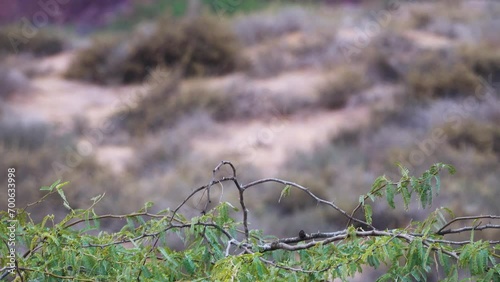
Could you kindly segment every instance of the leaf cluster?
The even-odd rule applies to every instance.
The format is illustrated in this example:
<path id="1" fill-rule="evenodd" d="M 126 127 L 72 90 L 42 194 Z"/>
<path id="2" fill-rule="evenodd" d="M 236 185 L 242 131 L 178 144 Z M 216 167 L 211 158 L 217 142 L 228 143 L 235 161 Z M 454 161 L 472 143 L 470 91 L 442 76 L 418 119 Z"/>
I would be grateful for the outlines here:
<path id="1" fill-rule="evenodd" d="M 405 209 L 415 198 L 423 208 L 428 207 L 440 189 L 439 172 L 444 168 L 454 174 L 453 166 L 441 164 L 434 165 L 419 177 L 410 176 L 406 168 L 400 166 L 401 178 L 394 182 L 383 176 L 376 179 L 369 193 L 361 196 L 359 205 L 350 214 L 336 206 L 334 202 L 319 198 L 305 187 L 279 179 L 262 179 L 246 184 L 239 184 L 234 166 L 228 162 L 223 162 L 214 169 L 214 177 L 208 184 L 198 188 L 174 210 L 166 209 L 152 214 L 153 203 L 148 202 L 137 212 L 121 215 L 97 215 L 94 208 L 105 195 L 92 198 L 93 203 L 88 209 L 72 209 L 64 196 L 63 188 L 67 183 L 56 182 L 50 186 L 41 188 L 49 194 L 58 193 L 69 212 L 65 218 L 56 223 L 53 215 L 48 215 L 40 222 L 33 222 L 28 211 L 31 206 L 18 210 L 15 234 L 17 239 L 14 278 L 18 281 L 126 281 L 134 279 L 140 281 L 251 281 L 255 280 L 300 281 L 332 280 L 337 278 L 344 281 L 368 268 L 380 268 L 386 271 L 377 281 L 426 281 L 432 272 L 444 281 L 457 281 L 460 276 L 467 275 L 476 281 L 499 281 L 500 267 L 497 262 L 500 241 L 474 240 L 474 233 L 481 230 L 500 228 L 500 224 L 482 224 L 481 219 L 499 220 L 500 216 L 491 215 L 456 217 L 445 207 L 429 213 L 428 218 L 421 222 L 416 221 L 405 227 L 389 230 L 379 230 L 372 226 L 371 207 L 367 202 L 385 198 L 390 207 L 396 208 L 395 196 L 401 196 Z M 344 230 L 309 233 L 302 232 L 296 236 L 283 238 L 267 235 L 263 231 L 249 228 L 248 215 L 244 194 L 252 188 L 266 182 L 276 182 L 284 185 L 280 198 L 287 197 L 291 193 L 302 192 L 350 219 Z M 180 211 L 189 198 L 198 193 L 203 193 L 209 202 L 211 186 L 228 181 L 234 183 L 240 195 L 239 208 L 228 202 L 221 202 L 214 208 L 204 210 L 199 216 L 185 217 Z M 0 232 L 3 243 L 0 248 L 2 254 L 8 253 L 9 219 L 6 212 L 1 212 Z M 114 232 L 106 232 L 99 223 L 106 218 L 123 222 L 121 230 Z M 224 165 L 231 166 L 234 175 L 216 179 L 216 171 Z M 467 232 L 471 235 L 469 241 L 455 241 L 447 236 Z M 169 247 L 172 237 L 178 237 L 184 245 L 176 249 Z M 452 229 L 452 224 L 473 220 L 473 225 Z M 364 219 L 354 217 L 355 211 L 364 208 Z M 2 255 L 1 263 L 6 266 L 10 259 Z M 364 228 L 355 227 L 352 223 L 364 223 Z M 9 274 L 9 269 L 5 266 L 3 278 Z M 32 205 L 41 203 L 44 198 Z"/>

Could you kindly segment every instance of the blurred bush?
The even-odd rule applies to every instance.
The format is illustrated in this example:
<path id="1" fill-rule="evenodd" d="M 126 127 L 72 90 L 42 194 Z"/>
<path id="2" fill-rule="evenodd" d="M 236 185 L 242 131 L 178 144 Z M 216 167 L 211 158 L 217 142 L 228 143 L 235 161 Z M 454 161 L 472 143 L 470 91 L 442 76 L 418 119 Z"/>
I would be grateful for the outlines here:
<path id="1" fill-rule="evenodd" d="M 112 119 L 117 119 L 122 128 L 133 135 L 142 136 L 172 127 L 187 117 L 203 114 L 210 119 L 220 123 L 231 120 L 241 120 L 258 118 L 275 119 L 306 109 L 310 109 L 316 101 L 312 99 L 272 92 L 261 87 L 257 87 L 245 79 L 231 81 L 223 85 L 213 84 L 208 80 L 199 78 L 180 81 L 177 73 L 173 72 L 169 77 L 160 81 L 149 81 L 149 88 L 134 107 L 116 113 Z"/>
<path id="2" fill-rule="evenodd" d="M 462 46 L 458 48 L 459 55 L 463 58 L 464 62 L 478 75 L 488 80 L 491 75 L 492 79 L 500 80 L 500 50 L 499 46 L 492 43 L 485 42 L 481 42 L 473 45 L 471 44 Z"/>
<path id="3" fill-rule="evenodd" d="M 122 79 L 122 75 L 120 71 L 120 66 L 121 62 L 115 62 L 125 58 L 118 58 L 118 60 L 112 60 L 116 57 L 120 56 L 122 52 L 119 51 L 122 37 L 118 35 L 112 35 L 106 34 L 104 35 L 98 36 L 93 39 L 90 47 L 79 52 L 66 71 L 65 76 L 71 79 L 81 79 L 86 81 L 90 81 L 103 84 L 109 82 L 120 82 Z"/>
<path id="4" fill-rule="evenodd" d="M 136 106 L 116 114 L 122 118 L 122 126 L 129 132 L 135 135 L 143 136 L 148 133 L 171 127 L 184 117 L 200 112 L 205 112 L 212 118 L 216 120 L 222 120 L 230 118 L 231 106 L 234 101 L 227 93 L 216 89 L 211 89 L 204 84 L 195 82 L 190 86 L 180 87 L 178 78 L 173 75 L 164 81 L 154 85 L 150 92 L 141 99 Z"/>
<path id="5" fill-rule="evenodd" d="M 447 137 L 447 141 L 449 145 L 458 150 L 462 150 L 466 148 L 473 148 L 477 153 L 484 154 L 491 154 L 496 155 L 500 160 L 500 126 L 497 124 L 470 120 L 466 120 L 462 122 L 454 124 L 453 123 L 445 124 L 443 128 L 444 132 Z"/>
<path id="6" fill-rule="evenodd" d="M 28 29 L 29 33 L 26 32 L 26 27 L 19 23 L 0 27 L 0 55 L 23 53 L 30 53 L 36 56 L 41 56 L 52 55 L 61 52 L 64 48 L 65 42 L 59 31 L 47 28 L 38 28 Z"/>
<path id="7" fill-rule="evenodd" d="M 332 78 L 319 88 L 319 103 L 320 105 L 330 109 L 336 109 L 344 107 L 352 96 L 357 94 L 368 87 L 369 83 L 363 73 L 363 71 L 355 68 L 346 66 L 346 67 L 339 68 L 338 72 L 335 72 Z"/>
<path id="8" fill-rule="evenodd" d="M 405 82 L 408 88 L 409 93 L 411 97 L 417 100 L 428 100 L 434 98 L 474 96 L 477 88 L 481 85 L 479 78 L 472 69 L 458 59 L 452 57 L 447 59 L 446 54 L 440 54 L 436 52 L 427 52 L 414 59 L 415 64 L 408 72 L 405 78 Z"/>
<path id="9" fill-rule="evenodd" d="M 183 73 L 188 76 L 208 76 L 225 74 L 236 70 L 244 66 L 243 60 L 240 56 L 240 46 L 234 35 L 224 23 L 217 18 L 205 14 L 198 17 L 189 17 L 182 19 L 174 19 L 167 17 L 158 20 L 153 30 L 146 31 L 138 29 L 129 41 L 111 40 L 103 42 L 98 42 L 94 45 L 79 52 L 66 73 L 66 77 L 86 80 L 99 83 L 110 83 L 118 81 L 120 83 L 130 83 L 143 81 L 151 70 L 159 66 L 170 68 L 179 67 L 183 69 Z"/>

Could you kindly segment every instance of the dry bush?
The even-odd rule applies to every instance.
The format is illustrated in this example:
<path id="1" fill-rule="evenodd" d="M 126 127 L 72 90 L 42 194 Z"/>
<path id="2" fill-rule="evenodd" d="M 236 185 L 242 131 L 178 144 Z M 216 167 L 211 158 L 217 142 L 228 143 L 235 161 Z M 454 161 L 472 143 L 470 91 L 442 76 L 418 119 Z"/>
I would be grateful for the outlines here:
<path id="1" fill-rule="evenodd" d="M 125 82 L 131 82 L 141 80 L 148 74 L 143 70 L 157 65 L 174 66 L 180 64 L 184 69 L 186 75 L 191 76 L 219 75 L 228 73 L 240 68 L 243 63 L 239 55 L 241 47 L 238 43 L 233 33 L 227 28 L 225 24 L 215 17 L 204 15 L 197 18 L 189 18 L 178 22 L 168 18 L 159 21 L 157 29 L 150 39 L 133 46 L 125 68 L 124 78 Z M 142 71 L 137 67 L 141 67 Z"/>
<path id="2" fill-rule="evenodd" d="M 476 74 L 488 80 L 490 76 L 494 79 L 500 79 L 500 51 L 499 46 L 492 43 L 483 42 L 479 44 L 461 46 L 458 50 L 459 56 L 464 60 L 465 64 L 471 68 Z"/>
<path id="3" fill-rule="evenodd" d="M 51 29 L 43 28 L 45 29 L 35 29 L 34 35 L 30 32 L 28 35 L 24 30 L 22 24 L 14 24 L 0 27 L 0 55 L 22 53 L 31 53 L 36 56 L 52 55 L 61 52 L 64 48 L 65 43 L 63 38 L 58 31 Z"/>
<path id="4" fill-rule="evenodd" d="M 402 70 L 398 67 L 400 67 L 399 63 L 394 55 L 391 50 L 377 46 L 379 44 L 372 44 L 366 51 L 364 56 L 366 61 L 367 67 L 367 71 L 368 75 L 376 81 L 385 82 L 396 83 L 400 81 L 402 77 Z"/>
<path id="5" fill-rule="evenodd" d="M 408 71 L 405 78 L 405 82 L 408 88 L 409 94 L 414 100 L 424 101 L 435 98 L 452 97 L 461 97 L 475 95 L 475 91 L 480 85 L 479 77 L 474 73 L 472 69 L 462 62 L 453 58 L 448 58 L 444 55 L 433 52 L 428 52 L 415 59 L 415 66 Z"/>
<path id="6" fill-rule="evenodd" d="M 65 76 L 70 79 L 77 79 L 99 83 L 110 83 L 114 81 L 120 81 L 122 80 L 119 64 L 120 64 L 119 60 L 113 60 L 113 58 L 124 52 L 119 52 L 122 36 L 105 35 L 97 36 L 92 41 L 91 46 L 78 52 L 65 73 Z M 119 58 L 123 60 L 125 58 Z"/>
<path id="7" fill-rule="evenodd" d="M 134 108 L 117 114 L 123 117 L 122 124 L 126 130 L 133 134 L 142 136 L 148 132 L 154 132 L 174 126 L 178 121 L 184 117 L 200 112 L 208 113 L 209 116 L 216 120 L 224 120 L 232 116 L 232 104 L 235 100 L 222 91 L 208 87 L 202 83 L 195 83 L 189 87 L 179 87 L 179 79 L 172 77 L 154 86 L 149 93 L 142 98 Z"/>
<path id="8" fill-rule="evenodd" d="M 201 113 L 205 114 L 211 119 L 217 122 L 225 122 L 231 120 L 239 120 L 259 118 L 279 118 L 305 109 L 309 109 L 316 103 L 315 99 L 309 99 L 302 97 L 291 97 L 284 94 L 271 92 L 263 88 L 253 86 L 250 81 L 242 80 L 236 80 L 221 87 L 211 85 L 209 81 L 201 79 L 184 80 L 181 86 L 177 77 L 173 75 L 166 80 L 152 84 L 152 88 L 138 103 L 134 108 L 117 113 L 115 117 L 121 116 L 121 126 L 134 135 L 144 136 L 147 132 L 157 132 L 167 128 L 171 128 L 184 118 Z"/>
<path id="9" fill-rule="evenodd" d="M 143 81 L 147 76 L 150 70 L 160 66 L 168 68 L 181 67 L 187 76 L 201 76 L 222 75 L 244 67 L 245 63 L 239 55 L 241 47 L 233 34 L 224 23 L 212 16 L 204 15 L 196 18 L 191 17 L 180 20 L 176 20 L 166 17 L 158 21 L 152 30 L 146 31 L 139 29 L 127 40 L 110 40 L 102 42 L 96 42 L 94 46 L 83 50 L 79 53 L 68 70 L 67 77 L 88 80 L 99 83 L 130 83 Z"/>
<path id="10" fill-rule="evenodd" d="M 432 22 L 433 21 L 433 17 L 430 13 L 429 9 L 427 9 L 416 6 L 411 9 L 407 25 L 408 24 L 410 28 L 419 29 L 424 29 L 429 26 Z"/>
<path id="11" fill-rule="evenodd" d="M 452 123 L 445 124 L 443 127 L 444 133 L 450 146 L 459 150 L 466 148 L 474 148 L 478 153 L 493 154 L 500 157 L 500 126 L 497 124 L 471 120 L 467 120 L 456 124 Z"/>
<path id="12" fill-rule="evenodd" d="M 339 69 L 330 80 L 320 87 L 319 92 L 319 103 L 320 105 L 330 109 L 336 109 L 344 107 L 352 96 L 357 94 L 368 87 L 369 83 L 361 71 L 355 68 L 345 67 Z"/>

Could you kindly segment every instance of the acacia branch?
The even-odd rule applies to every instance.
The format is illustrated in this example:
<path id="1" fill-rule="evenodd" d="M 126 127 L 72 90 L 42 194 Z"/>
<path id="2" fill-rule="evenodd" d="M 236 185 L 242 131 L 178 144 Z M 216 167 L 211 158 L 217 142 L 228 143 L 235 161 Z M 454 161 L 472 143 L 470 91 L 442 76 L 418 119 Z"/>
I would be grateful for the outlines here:
<path id="1" fill-rule="evenodd" d="M 441 227 L 436 233 L 436 234 L 441 235 L 445 235 L 442 233 L 451 229 L 446 230 L 443 230 L 452 224 L 459 221 L 471 220 L 482 219 L 500 219 L 500 216 L 494 215 L 480 215 L 478 216 L 469 216 L 457 217 L 451 220 Z"/>

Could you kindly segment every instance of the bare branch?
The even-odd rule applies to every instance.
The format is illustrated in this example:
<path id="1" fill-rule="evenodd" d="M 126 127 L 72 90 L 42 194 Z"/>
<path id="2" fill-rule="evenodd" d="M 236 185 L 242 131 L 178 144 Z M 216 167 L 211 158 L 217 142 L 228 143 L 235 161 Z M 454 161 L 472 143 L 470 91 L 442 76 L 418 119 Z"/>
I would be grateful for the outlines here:
<path id="1" fill-rule="evenodd" d="M 264 178 L 266 179 L 261 179 L 247 184 L 242 187 L 245 190 L 253 186 L 259 185 L 264 183 L 271 182 L 279 183 L 285 185 L 289 185 L 293 187 L 297 188 L 303 191 L 318 202 L 329 206 L 336 210 L 346 217 L 351 220 L 367 226 L 373 229 L 376 229 L 372 225 L 362 220 L 355 218 L 350 215 L 345 211 L 339 207 L 332 201 L 328 201 L 318 197 L 307 188 L 303 186 L 296 183 L 276 178 Z"/>
<path id="2" fill-rule="evenodd" d="M 483 219 L 500 219 L 500 216 L 494 215 L 481 215 L 477 216 L 471 216 L 457 217 L 451 220 L 441 227 L 436 233 L 436 234 L 440 235 L 444 235 L 442 233 L 445 228 L 454 223 L 458 221 L 470 220 Z"/>

